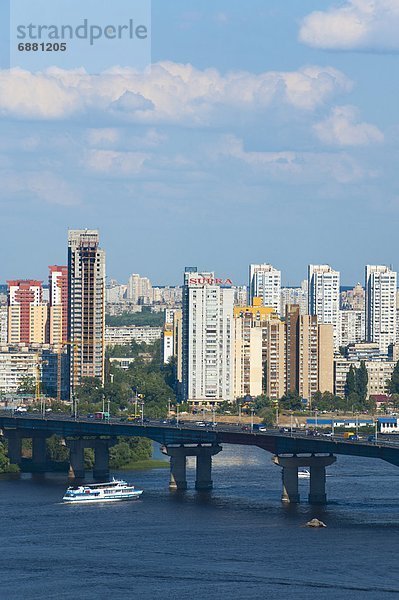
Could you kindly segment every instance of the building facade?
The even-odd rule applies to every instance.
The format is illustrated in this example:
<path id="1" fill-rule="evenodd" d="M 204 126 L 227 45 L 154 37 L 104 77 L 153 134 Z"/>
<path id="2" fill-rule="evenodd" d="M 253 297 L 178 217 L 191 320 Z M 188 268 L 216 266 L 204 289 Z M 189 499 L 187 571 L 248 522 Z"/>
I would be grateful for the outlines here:
<path id="1" fill-rule="evenodd" d="M 43 302 L 43 295 L 42 282 L 35 280 L 13 280 L 7 282 L 8 286 L 8 344 L 28 344 L 37 343 L 42 344 L 46 343 L 48 335 L 48 307 L 47 303 Z"/>
<path id="2" fill-rule="evenodd" d="M 289 287 L 281 288 L 281 307 L 280 314 L 285 315 L 287 305 L 292 304 L 298 305 L 300 309 L 300 314 L 308 314 L 308 284 L 307 279 L 301 282 L 301 287 Z"/>
<path id="3" fill-rule="evenodd" d="M 21 350 L 0 351 L 0 393 L 5 394 L 17 394 L 22 383 L 29 380 L 35 383 L 38 377 L 39 359 L 39 353 L 30 352 L 26 349 L 25 351 Z"/>
<path id="4" fill-rule="evenodd" d="M 314 394 L 318 391 L 323 392 L 327 391 L 332 392 L 334 380 L 333 375 L 333 359 L 334 355 L 333 326 L 328 324 L 319 323 L 316 315 L 301 315 L 299 305 L 287 305 L 285 323 L 286 331 L 285 367 L 286 377 L 286 392 L 295 391 L 303 398 L 310 402 Z"/>
<path id="5" fill-rule="evenodd" d="M 142 277 L 138 274 L 132 274 L 129 278 L 127 286 L 127 294 L 126 292 L 127 299 L 131 301 L 136 304 L 152 304 L 152 286 L 150 280 L 146 277 Z"/>
<path id="6" fill-rule="evenodd" d="M 83 377 L 97 377 L 104 383 L 104 364 L 105 304 L 105 254 L 99 245 L 99 234 L 97 230 L 69 230 L 68 235 L 68 344 L 70 372 L 70 392 L 72 396 Z"/>
<path id="7" fill-rule="evenodd" d="M 368 375 L 368 385 L 367 390 L 368 396 L 373 395 L 385 395 L 389 393 L 388 386 L 388 382 L 392 375 L 396 362 L 388 360 L 366 360 L 364 363 L 366 367 Z M 334 393 L 338 396 L 345 397 L 346 378 L 351 366 L 359 369 L 361 361 L 346 359 L 341 357 L 334 360 Z"/>
<path id="8" fill-rule="evenodd" d="M 6 306 L 0 306 L 0 344 L 5 344 L 7 343 L 8 335 L 8 307 Z"/>
<path id="9" fill-rule="evenodd" d="M 362 342 L 365 338 L 365 315 L 363 310 L 339 310 L 339 346 L 346 346 L 349 344 Z"/>
<path id="10" fill-rule="evenodd" d="M 62 345 L 68 341 L 68 266 L 58 266 L 54 265 L 49 267 L 49 331 L 49 340 L 50 344 Z"/>
<path id="11" fill-rule="evenodd" d="M 234 311 L 235 351 L 234 357 L 235 387 L 235 397 L 240 398 L 247 396 L 257 396 L 263 393 L 267 393 L 267 378 L 266 374 L 267 366 L 272 364 L 266 361 L 272 353 L 271 346 L 267 345 L 273 337 L 268 326 L 271 321 L 280 323 L 278 316 L 272 307 L 263 306 L 261 298 L 254 298 L 251 306 L 235 306 Z"/>
<path id="12" fill-rule="evenodd" d="M 132 342 L 151 344 L 162 338 L 162 327 L 142 326 L 123 326 L 115 327 L 107 325 L 105 329 L 105 343 L 107 347 L 118 345 L 128 345 Z"/>
<path id="13" fill-rule="evenodd" d="M 397 273 L 393 271 L 387 266 L 375 265 L 367 265 L 365 268 L 365 316 L 366 340 L 370 342 L 374 342 L 378 343 L 382 353 L 387 354 L 388 350 L 388 346 L 396 341 L 396 325 L 397 307 L 396 298 L 397 288 Z"/>
<path id="14" fill-rule="evenodd" d="M 254 298 L 261 298 L 263 306 L 272 307 L 278 315 L 280 315 L 281 299 L 281 272 L 269 264 L 251 264 L 249 267 L 249 301 L 251 305 Z"/>
<path id="15" fill-rule="evenodd" d="M 336 350 L 339 346 L 339 320 L 340 298 L 340 273 L 334 270 L 328 265 L 309 265 L 308 270 L 308 301 L 309 315 L 317 316 L 319 324 L 333 324 L 334 344 Z"/>
<path id="16" fill-rule="evenodd" d="M 194 267 L 187 267 L 184 274 L 183 305 L 182 349 L 182 393 L 183 399 L 193 405 L 215 405 L 224 401 L 232 401 L 234 397 L 234 328 L 233 319 L 234 297 L 234 288 L 226 287 L 216 279 L 213 272 L 200 272 Z"/>

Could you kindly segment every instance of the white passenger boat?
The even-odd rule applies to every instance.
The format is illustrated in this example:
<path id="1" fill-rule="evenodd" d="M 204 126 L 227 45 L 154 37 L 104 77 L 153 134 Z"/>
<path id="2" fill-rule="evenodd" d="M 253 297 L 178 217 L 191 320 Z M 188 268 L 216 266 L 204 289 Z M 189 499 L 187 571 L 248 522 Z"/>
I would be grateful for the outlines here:
<path id="1" fill-rule="evenodd" d="M 309 479 L 310 477 L 310 471 L 306 469 L 299 469 L 298 472 L 298 478 L 301 479 Z"/>
<path id="2" fill-rule="evenodd" d="M 138 500 L 144 490 L 139 490 L 125 481 L 113 479 L 111 482 L 74 486 L 68 487 L 63 499 L 64 502 L 73 503 L 84 503 L 105 502 L 129 500 Z"/>

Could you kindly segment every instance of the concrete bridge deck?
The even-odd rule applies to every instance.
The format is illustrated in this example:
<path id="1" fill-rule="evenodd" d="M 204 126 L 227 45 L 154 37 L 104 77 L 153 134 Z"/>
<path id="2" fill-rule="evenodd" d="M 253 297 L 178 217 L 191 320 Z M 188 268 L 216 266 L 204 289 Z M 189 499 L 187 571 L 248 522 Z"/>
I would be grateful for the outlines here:
<path id="1" fill-rule="evenodd" d="M 306 436 L 303 432 L 283 433 L 272 428 L 266 432 L 250 431 L 243 431 L 239 426 L 221 423 L 214 428 L 196 426 L 193 422 L 176 425 L 165 424 L 155 419 L 144 424 L 133 422 L 122 422 L 118 419 L 112 419 L 108 422 L 83 417 L 74 419 L 67 415 L 55 415 L 44 418 L 30 414 L 14 416 L 0 413 L 0 429 L 17 429 L 22 432 L 32 431 L 50 436 L 54 434 L 64 437 L 95 437 L 104 436 L 115 437 L 119 436 L 146 437 L 166 446 L 180 444 L 232 444 L 257 446 L 276 455 L 285 454 L 337 454 L 378 458 L 399 466 L 399 437 L 397 442 L 379 436 L 376 441 L 361 440 L 357 441 L 345 440 L 343 436 L 325 437 Z"/>
<path id="2" fill-rule="evenodd" d="M 21 452 L 21 439 L 32 438 L 32 470 L 45 471 L 48 465 L 46 461 L 46 438 L 56 434 L 63 438 L 70 451 L 70 475 L 84 478 L 84 448 L 93 448 L 95 455 L 94 476 L 104 478 L 109 472 L 109 448 L 113 446 L 118 436 L 145 437 L 160 443 L 164 449 L 164 453 L 170 457 L 171 472 L 170 489 L 186 489 L 186 458 L 195 455 L 197 467 L 196 489 L 212 489 L 211 469 L 213 456 L 222 450 L 223 444 L 256 446 L 273 454 L 275 464 L 282 468 L 283 493 L 282 500 L 286 502 L 298 502 L 298 467 L 306 466 L 310 467 L 310 502 L 321 503 L 326 502 L 325 483 L 325 468 L 336 460 L 335 455 L 346 455 L 381 459 L 399 467 L 399 441 L 384 438 L 352 440 L 344 439 L 342 435 L 313 437 L 300 432 L 283 432 L 271 429 L 263 432 L 243 430 L 238 425 L 221 423 L 214 427 L 199 426 L 194 423 L 172 424 L 153 420 L 142 423 L 122 421 L 118 419 L 103 421 L 83 417 L 79 418 L 56 414 L 43 417 L 31 414 L 15 415 L 0 412 L 0 427 L 8 441 L 9 456 L 11 461 L 24 467 Z"/>

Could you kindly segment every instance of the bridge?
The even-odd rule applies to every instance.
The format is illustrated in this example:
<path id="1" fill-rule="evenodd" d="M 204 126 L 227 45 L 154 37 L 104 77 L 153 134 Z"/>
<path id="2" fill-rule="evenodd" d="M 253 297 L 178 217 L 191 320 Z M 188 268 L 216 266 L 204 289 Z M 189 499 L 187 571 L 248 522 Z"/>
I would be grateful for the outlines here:
<path id="1" fill-rule="evenodd" d="M 196 490 L 208 490 L 212 489 L 212 457 L 221 451 L 224 444 L 256 446 L 271 453 L 273 462 L 282 468 L 282 501 L 289 503 L 299 502 L 298 477 L 298 467 L 310 468 L 310 480 L 309 503 L 322 504 L 326 502 L 326 467 L 334 463 L 337 455 L 361 456 L 371 458 L 378 458 L 399 466 L 399 444 L 382 437 L 371 440 L 347 440 L 340 436 L 307 436 L 302 432 L 282 432 L 272 429 L 260 432 L 243 430 L 235 424 L 218 424 L 214 427 L 197 426 L 193 423 L 176 424 L 154 421 L 140 423 L 117 420 L 101 421 L 85 418 L 75 418 L 65 415 L 54 415 L 43 418 L 30 413 L 22 415 L 11 415 L 7 412 L 0 414 L 0 428 L 8 443 L 8 454 L 11 462 L 20 466 L 24 471 L 43 472 L 54 470 L 57 466 L 49 462 L 46 455 L 46 439 L 55 434 L 61 437 L 69 449 L 69 475 L 77 479 L 84 478 L 84 448 L 93 448 L 95 457 L 93 473 L 95 478 L 103 479 L 109 477 L 109 448 L 115 444 L 118 436 L 145 437 L 160 443 L 164 452 L 170 459 L 170 489 L 183 490 L 187 489 L 186 467 L 187 457 L 196 456 Z M 22 441 L 25 437 L 32 439 L 32 460 L 22 459 Z"/>

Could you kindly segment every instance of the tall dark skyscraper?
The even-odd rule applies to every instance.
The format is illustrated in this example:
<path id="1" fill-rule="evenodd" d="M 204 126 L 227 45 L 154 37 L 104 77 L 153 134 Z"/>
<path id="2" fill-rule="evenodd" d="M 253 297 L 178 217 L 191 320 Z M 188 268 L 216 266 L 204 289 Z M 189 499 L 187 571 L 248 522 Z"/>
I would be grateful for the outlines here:
<path id="1" fill-rule="evenodd" d="M 70 374 L 70 392 L 71 398 L 83 377 L 96 377 L 104 382 L 104 353 L 105 311 L 105 253 L 99 246 L 99 234 L 97 230 L 69 230 L 68 235 L 68 344 Z"/>

